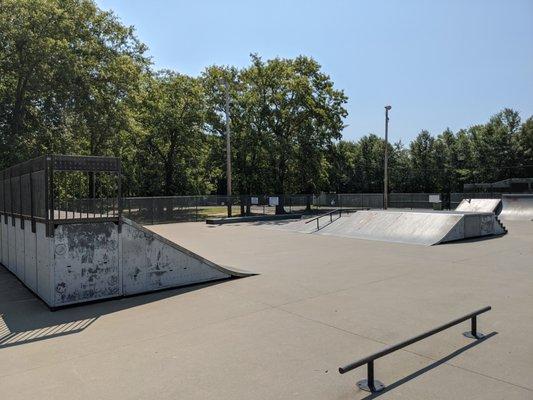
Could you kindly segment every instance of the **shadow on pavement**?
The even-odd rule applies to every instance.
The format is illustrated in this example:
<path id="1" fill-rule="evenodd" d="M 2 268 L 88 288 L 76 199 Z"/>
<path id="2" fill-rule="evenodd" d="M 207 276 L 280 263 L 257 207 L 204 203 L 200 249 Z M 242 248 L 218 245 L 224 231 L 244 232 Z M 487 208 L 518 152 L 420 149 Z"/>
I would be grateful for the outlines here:
<path id="1" fill-rule="evenodd" d="M 217 281 L 132 296 L 114 299 L 52 311 L 12 274 L 0 264 L 0 351 L 4 348 L 12 347 L 34 342 L 82 332 L 89 327 L 101 316 L 193 291 L 217 284 L 223 281 Z"/>

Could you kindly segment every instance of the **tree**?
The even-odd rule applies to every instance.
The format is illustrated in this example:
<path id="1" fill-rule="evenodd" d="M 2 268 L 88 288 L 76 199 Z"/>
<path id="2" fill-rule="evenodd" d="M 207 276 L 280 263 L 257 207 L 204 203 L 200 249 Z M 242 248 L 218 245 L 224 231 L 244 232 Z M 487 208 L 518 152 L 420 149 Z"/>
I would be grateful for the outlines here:
<path id="1" fill-rule="evenodd" d="M 131 124 L 129 106 L 130 96 L 136 89 L 140 73 L 149 63 L 144 56 L 145 46 L 140 43 L 133 34 L 133 28 L 123 26 L 112 13 L 100 11 L 91 0 L 3 0 L 0 9 L 0 144 L 7 150 L 0 163 L 4 166 L 47 152 L 57 152 L 91 154 L 118 154 L 122 137 Z"/>
<path id="2" fill-rule="evenodd" d="M 516 165 L 517 160 L 514 149 L 516 144 L 514 140 L 521 122 L 518 113 L 508 109 L 504 109 L 503 111 L 493 116 L 487 124 L 474 126 L 469 129 L 472 142 L 474 164 L 476 167 L 475 176 L 476 182 L 492 182 L 512 177 L 510 168 Z"/>
<path id="3" fill-rule="evenodd" d="M 282 195 L 289 192 L 314 193 L 327 186 L 327 166 L 326 153 L 333 141 L 340 138 L 346 111 L 343 106 L 347 99 L 342 92 L 335 89 L 329 77 L 320 71 L 320 65 L 310 58 L 300 57 L 293 59 L 275 59 L 264 62 L 258 55 L 252 55 L 252 66 L 239 70 L 230 68 L 210 67 L 204 72 L 203 78 L 210 107 L 213 111 L 208 118 L 210 131 L 225 137 L 224 120 L 225 89 L 223 83 L 228 83 L 231 100 L 233 158 L 236 188 L 240 194 L 263 193 L 268 192 Z M 279 205 L 277 212 L 283 212 L 283 204 Z"/>
<path id="4" fill-rule="evenodd" d="M 412 186 L 415 191 L 426 192 L 430 192 L 435 189 L 435 172 L 436 168 L 435 161 L 435 139 L 430 135 L 428 131 L 424 130 L 411 142 L 410 149 L 410 158 L 412 170 Z"/>
<path id="5" fill-rule="evenodd" d="M 323 185 L 325 166 L 324 153 L 333 140 L 340 139 L 343 126 L 343 118 L 348 114 L 343 106 L 346 101 L 346 97 L 343 92 L 335 89 L 329 77 L 320 71 L 320 65 L 313 60 L 302 56 L 295 59 L 276 59 L 264 61 L 256 55 L 252 55 L 252 65 L 245 73 L 246 82 L 255 82 L 249 85 L 250 90 L 257 92 L 250 98 L 256 100 L 254 123 L 261 131 L 269 150 L 268 154 L 274 193 L 284 194 L 293 190 L 309 193 L 315 192 Z M 278 213 L 284 212 L 282 202 L 277 208 Z"/>
<path id="6" fill-rule="evenodd" d="M 143 165 L 141 172 L 146 183 L 144 190 L 152 194 L 162 193 L 166 195 L 206 193 L 213 189 L 211 171 L 206 164 L 209 151 L 207 145 L 208 141 L 204 131 L 206 112 L 205 94 L 200 80 L 168 71 L 163 71 L 155 75 L 146 75 L 137 117 L 142 127 L 141 149 L 137 161 Z"/>
<path id="7" fill-rule="evenodd" d="M 522 167 L 522 175 L 525 177 L 529 177 L 533 176 L 533 117 L 530 117 L 522 124 L 517 134 L 516 146 L 519 157 L 520 163 Z"/>
<path id="8" fill-rule="evenodd" d="M 328 170 L 330 190 L 337 193 L 344 193 L 357 192 L 361 191 L 361 179 L 358 167 L 360 166 L 361 152 L 359 144 L 352 141 L 342 140 L 332 145 L 328 154 L 328 158 L 329 172 Z"/>

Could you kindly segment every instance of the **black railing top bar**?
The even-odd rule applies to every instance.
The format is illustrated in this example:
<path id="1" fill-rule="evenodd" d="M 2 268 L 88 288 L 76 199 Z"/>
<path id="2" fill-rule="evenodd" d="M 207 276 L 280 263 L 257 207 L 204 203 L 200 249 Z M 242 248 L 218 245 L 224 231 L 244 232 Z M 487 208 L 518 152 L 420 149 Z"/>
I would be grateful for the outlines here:
<path id="1" fill-rule="evenodd" d="M 120 172 L 120 159 L 116 157 L 94 156 L 64 155 L 45 155 L 8 167 L 0 172 L 0 177 L 3 179 L 13 178 L 33 172 L 44 170 L 49 163 L 55 171 L 70 171 L 111 172 Z"/>
<path id="2" fill-rule="evenodd" d="M 342 213 L 343 209 L 341 208 L 337 208 L 329 212 L 321 214 L 305 222 L 305 224 L 307 224 L 314 221 L 326 216 L 331 215 L 338 212 Z"/>
<path id="3" fill-rule="evenodd" d="M 409 339 L 386 348 L 354 362 L 339 368 L 339 373 L 343 374 L 386 355 L 403 348 L 428 337 L 451 327 L 467 320 L 475 318 L 478 315 L 491 310 L 491 306 L 487 306 L 482 308 L 435 328 Z"/>

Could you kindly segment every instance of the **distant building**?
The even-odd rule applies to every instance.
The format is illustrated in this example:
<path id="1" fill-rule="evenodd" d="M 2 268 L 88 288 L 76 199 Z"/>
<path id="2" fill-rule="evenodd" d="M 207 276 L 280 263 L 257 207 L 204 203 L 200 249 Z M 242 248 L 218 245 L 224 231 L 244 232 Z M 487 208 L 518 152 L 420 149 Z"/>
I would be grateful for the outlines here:
<path id="1" fill-rule="evenodd" d="M 490 183 L 471 183 L 463 185 L 463 192 L 476 192 L 480 191 L 489 192 L 509 192 L 516 193 L 533 192 L 533 178 L 512 178 Z"/>

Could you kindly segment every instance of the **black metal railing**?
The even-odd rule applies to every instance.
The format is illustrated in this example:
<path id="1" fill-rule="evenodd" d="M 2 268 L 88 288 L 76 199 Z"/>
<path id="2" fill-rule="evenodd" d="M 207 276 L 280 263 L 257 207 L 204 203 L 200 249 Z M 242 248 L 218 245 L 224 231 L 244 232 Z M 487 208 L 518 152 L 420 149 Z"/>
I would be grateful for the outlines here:
<path id="1" fill-rule="evenodd" d="M 52 236 L 56 225 L 65 223 L 102 222 L 115 222 L 120 224 L 121 208 L 121 171 L 120 160 L 115 157 L 56 155 L 45 155 L 10 167 L 0 171 L 0 215 L 4 216 L 4 223 L 7 224 L 9 219 L 13 227 L 19 221 L 21 229 L 25 229 L 25 221 L 30 221 L 32 233 L 36 231 L 36 223 L 46 223 L 46 236 Z M 89 199 L 83 198 L 89 194 Z"/>
<path id="2" fill-rule="evenodd" d="M 357 386 L 361 389 L 371 392 L 377 392 L 383 390 L 386 386 L 381 382 L 374 379 L 374 362 L 375 360 L 426 338 L 442 331 L 470 319 L 471 321 L 471 330 L 463 333 L 464 336 L 476 339 L 481 339 L 485 336 L 477 331 L 477 316 L 491 310 L 491 305 L 483 308 L 456 319 L 452 321 L 414 337 L 397 344 L 389 347 L 349 364 L 339 368 L 339 373 L 343 374 L 361 366 L 367 363 L 367 379 L 357 382 Z"/>
<path id="3" fill-rule="evenodd" d="M 343 209 L 342 208 L 338 208 L 329 212 L 321 214 L 320 215 L 309 220 L 304 223 L 308 224 L 314 221 L 316 221 L 317 227 L 317 231 L 320 230 L 320 224 L 319 222 L 321 218 L 329 216 L 330 217 L 330 221 L 328 225 L 332 223 L 333 221 L 333 216 L 336 212 L 337 213 L 339 214 L 337 218 L 334 220 L 341 218 L 342 216 Z M 348 211 L 344 209 L 345 213 Z"/>

